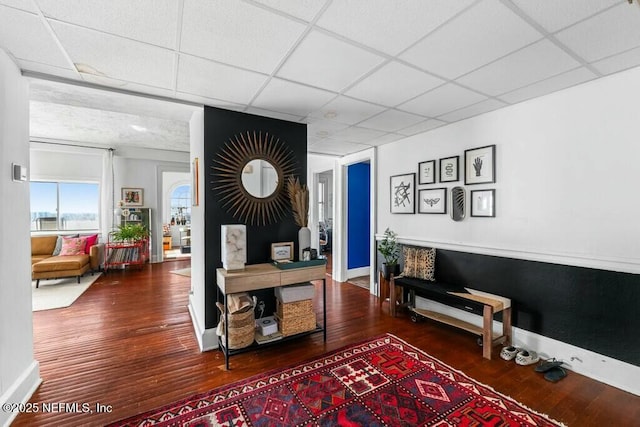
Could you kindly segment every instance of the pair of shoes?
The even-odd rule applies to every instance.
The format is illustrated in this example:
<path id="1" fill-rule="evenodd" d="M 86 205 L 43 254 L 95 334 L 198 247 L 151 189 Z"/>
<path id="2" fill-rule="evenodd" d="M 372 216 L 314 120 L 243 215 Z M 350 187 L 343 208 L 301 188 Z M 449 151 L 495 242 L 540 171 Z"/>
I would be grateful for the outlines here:
<path id="1" fill-rule="evenodd" d="M 536 352 L 525 350 L 520 350 L 516 356 L 516 364 L 523 366 L 530 365 L 539 361 L 539 357 Z"/>
<path id="2" fill-rule="evenodd" d="M 513 346 L 509 346 L 507 347 L 503 347 L 503 348 L 500 353 L 500 357 L 505 360 L 509 361 L 514 359 L 519 351 L 521 350 Z"/>
<path id="3" fill-rule="evenodd" d="M 544 373 L 555 367 L 559 367 L 564 363 L 561 361 L 559 361 L 554 358 L 551 359 L 548 359 L 544 361 L 542 361 L 535 367 L 535 371 L 540 373 Z"/>
<path id="4" fill-rule="evenodd" d="M 549 381 L 555 383 L 568 375 L 565 369 L 560 366 L 564 363 L 562 361 L 558 361 L 554 358 L 540 363 L 535 369 L 535 371 L 540 373 L 544 373 L 544 378 Z"/>

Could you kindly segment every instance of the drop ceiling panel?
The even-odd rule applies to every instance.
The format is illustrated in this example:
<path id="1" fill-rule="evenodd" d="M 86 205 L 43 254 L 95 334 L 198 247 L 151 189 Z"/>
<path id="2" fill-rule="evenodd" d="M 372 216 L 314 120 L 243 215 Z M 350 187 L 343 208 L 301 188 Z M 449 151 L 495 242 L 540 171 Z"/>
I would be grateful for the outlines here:
<path id="1" fill-rule="evenodd" d="M 67 60 L 62 51 L 54 41 L 42 22 L 38 16 L 33 14 L 4 6 L 0 6 L 0 48 L 4 48 L 12 54 L 16 58 L 61 68 L 68 68 L 72 65 Z"/>
<path id="2" fill-rule="evenodd" d="M 605 75 L 624 70 L 637 66 L 640 66 L 640 48 L 635 48 L 617 55 L 596 62 L 592 64 L 597 70 Z"/>
<path id="3" fill-rule="evenodd" d="M 300 116 L 305 117 L 311 112 L 317 110 L 325 104 L 335 96 L 333 93 L 295 83 L 273 78 L 267 85 L 252 104 L 254 107 Z"/>
<path id="4" fill-rule="evenodd" d="M 440 116 L 439 118 L 448 122 L 453 122 L 461 120 L 495 110 L 502 107 L 506 106 L 507 104 L 501 101 L 494 99 L 488 99 L 475 104 Z"/>
<path id="5" fill-rule="evenodd" d="M 357 143 L 366 143 L 371 140 L 383 136 L 386 132 L 359 127 L 353 126 L 344 130 L 337 132 L 333 135 L 333 138 L 350 142 Z"/>
<path id="6" fill-rule="evenodd" d="M 429 119 L 412 126 L 403 129 L 398 132 L 399 133 L 406 136 L 409 136 L 428 131 L 447 124 L 447 122 L 435 119 Z"/>
<path id="7" fill-rule="evenodd" d="M 359 124 L 359 126 L 389 132 L 394 132 L 406 127 L 414 125 L 425 119 L 424 117 L 413 114 L 391 109 L 373 117 Z"/>
<path id="8" fill-rule="evenodd" d="M 368 149 L 371 146 L 367 145 L 326 139 L 320 141 L 309 145 L 308 148 L 308 152 L 317 153 L 329 154 L 338 156 L 342 156 L 354 153 Z"/>
<path id="9" fill-rule="evenodd" d="M 311 21 L 322 8 L 326 2 L 326 0 L 298 0 L 294 1 L 286 0 L 255 0 L 256 2 L 281 11 L 306 21 Z"/>
<path id="10" fill-rule="evenodd" d="M 489 1 L 484 1 L 466 11 L 454 19 L 447 25 L 437 30 L 401 55 L 401 58 L 422 68 L 451 79 L 455 78 L 542 38 L 541 34 L 513 12 L 499 2 Z"/>
<path id="11" fill-rule="evenodd" d="M 371 47 L 389 54 L 394 55 L 402 51 L 472 3 L 472 0 L 460 0 L 456 1 L 442 0 L 406 0 L 399 4 L 395 1 L 381 0 L 355 0 L 351 1 L 333 1 L 329 7 L 317 22 L 319 26 Z"/>
<path id="12" fill-rule="evenodd" d="M 36 0 L 44 15 L 48 18 L 81 26 L 168 48 L 175 48 L 176 34 L 178 23 L 178 2 L 171 0 L 138 0 L 134 1 L 126 0 L 93 1 L 89 2 L 85 0 Z"/>
<path id="13" fill-rule="evenodd" d="M 220 0 L 190 0 L 184 2 L 184 6 L 181 43 L 181 51 L 187 53 L 253 70 L 271 74 L 300 37 L 305 29 L 305 25 L 258 7 L 243 2 Z"/>
<path id="14" fill-rule="evenodd" d="M 529 16 L 536 21 L 549 32 L 554 32 L 566 27 L 591 16 L 621 2 L 609 0 L 572 0 L 550 1 L 510 0 Z"/>
<path id="15" fill-rule="evenodd" d="M 455 84 L 449 83 L 424 94 L 399 106 L 399 109 L 421 115 L 432 117 L 436 117 L 454 110 L 485 100 L 487 97 L 459 86 Z"/>
<path id="16" fill-rule="evenodd" d="M 323 120 L 318 120 L 312 121 L 307 124 L 308 135 L 313 136 L 319 138 L 325 138 L 329 137 L 339 131 L 346 129 L 348 125 L 334 121 L 325 119 Z"/>
<path id="17" fill-rule="evenodd" d="M 33 13 L 37 13 L 37 9 L 35 8 L 32 0 L 0 0 L 0 5 L 5 5 L 14 8 Z"/>
<path id="18" fill-rule="evenodd" d="M 380 56 L 345 42 L 312 30 L 297 47 L 277 73 L 279 77 L 338 92 L 385 60 Z"/>
<path id="19" fill-rule="evenodd" d="M 557 39 L 573 50 L 582 57 L 591 62 L 640 46 L 640 7 L 630 7 L 635 5 L 631 5 L 621 1 L 619 5 L 574 26 L 556 34 Z"/>
<path id="20" fill-rule="evenodd" d="M 500 96 L 500 99 L 510 103 L 515 103 L 570 87 L 596 78 L 596 74 L 581 66 L 580 68 L 567 72 L 516 90 Z"/>
<path id="21" fill-rule="evenodd" d="M 367 143 L 373 146 L 379 146 L 405 138 L 405 135 L 398 133 L 389 133 L 369 141 Z"/>
<path id="22" fill-rule="evenodd" d="M 337 122 L 353 125 L 366 119 L 385 110 L 384 107 L 342 96 L 338 96 L 320 109 L 311 114 L 311 118 L 322 118 L 326 116 Z"/>
<path id="23" fill-rule="evenodd" d="M 544 39 L 505 57 L 457 80 L 463 85 L 475 88 L 480 91 L 492 95 L 499 95 L 553 76 L 582 65 L 564 51 L 548 40 Z"/>
<path id="24" fill-rule="evenodd" d="M 188 55 L 181 55 L 179 59 L 177 90 L 181 92 L 196 94 L 212 98 L 224 100 L 235 103 L 248 104 L 267 80 L 267 76 L 253 72 L 244 70 Z"/>
<path id="25" fill-rule="evenodd" d="M 57 36 L 64 45 L 70 57 L 80 70 L 90 70 L 91 74 L 164 88 L 173 88 L 174 60 L 175 54 L 171 51 L 146 44 L 67 24 L 52 22 L 52 27 Z"/>
<path id="26" fill-rule="evenodd" d="M 395 61 L 392 61 L 380 68 L 347 91 L 346 94 L 354 97 L 387 106 L 392 107 L 444 83 L 444 80 L 438 78 L 424 72 Z"/>

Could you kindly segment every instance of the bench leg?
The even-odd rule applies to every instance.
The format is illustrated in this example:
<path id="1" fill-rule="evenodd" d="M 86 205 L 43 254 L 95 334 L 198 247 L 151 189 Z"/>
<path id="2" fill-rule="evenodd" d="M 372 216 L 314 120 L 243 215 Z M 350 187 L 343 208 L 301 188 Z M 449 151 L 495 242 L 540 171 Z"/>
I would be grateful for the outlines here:
<path id="1" fill-rule="evenodd" d="M 512 340 L 512 328 L 511 313 L 512 311 L 510 307 L 503 310 L 503 335 L 505 338 L 505 345 L 509 347 L 512 343 L 511 338 Z"/>
<path id="2" fill-rule="evenodd" d="M 389 295 L 390 293 L 389 302 L 389 309 L 391 317 L 395 317 L 396 315 L 396 303 L 395 284 L 393 274 L 390 275 L 389 286 Z"/>
<path id="3" fill-rule="evenodd" d="M 36 288 L 39 288 L 39 283 L 40 279 L 36 279 Z"/>
<path id="4" fill-rule="evenodd" d="M 487 359 L 491 360 L 492 356 L 493 338 L 493 332 L 492 328 L 493 318 L 493 307 L 485 304 L 483 312 L 483 357 Z"/>

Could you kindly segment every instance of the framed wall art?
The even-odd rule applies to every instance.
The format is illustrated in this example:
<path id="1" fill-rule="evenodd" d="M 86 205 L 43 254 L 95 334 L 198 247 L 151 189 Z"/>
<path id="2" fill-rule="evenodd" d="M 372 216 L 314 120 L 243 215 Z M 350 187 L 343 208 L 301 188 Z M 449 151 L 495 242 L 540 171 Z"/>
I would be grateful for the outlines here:
<path id="1" fill-rule="evenodd" d="M 459 156 L 453 156 L 446 158 L 441 158 L 439 161 L 439 182 L 454 182 L 459 180 Z"/>
<path id="2" fill-rule="evenodd" d="M 437 188 L 435 189 L 425 189 L 419 190 L 418 201 L 418 213 L 425 214 L 446 214 L 447 210 L 447 188 Z"/>
<path id="3" fill-rule="evenodd" d="M 294 242 L 280 242 L 278 243 L 272 243 L 271 248 L 271 259 L 274 261 L 289 261 L 293 260 L 294 254 Z"/>
<path id="4" fill-rule="evenodd" d="M 408 174 L 391 176 L 390 181 L 390 195 L 391 213 L 406 214 L 411 214 L 415 213 L 415 173 L 410 173 Z"/>
<path id="5" fill-rule="evenodd" d="M 493 145 L 465 150 L 465 184 L 467 185 L 487 183 L 495 183 L 495 160 L 496 146 Z"/>
<path id="6" fill-rule="evenodd" d="M 121 190 L 121 199 L 124 203 L 124 206 L 130 206 L 128 207 L 139 206 L 139 207 L 143 206 L 143 188 L 127 188 L 123 187 Z"/>
<path id="7" fill-rule="evenodd" d="M 428 161 L 420 162 L 418 166 L 419 172 L 418 170 L 419 176 L 418 183 L 419 185 L 426 184 L 432 184 L 436 182 L 435 167 L 435 160 L 430 160 Z"/>
<path id="8" fill-rule="evenodd" d="M 471 217 L 495 217 L 495 189 L 491 189 L 487 190 L 471 190 Z"/>

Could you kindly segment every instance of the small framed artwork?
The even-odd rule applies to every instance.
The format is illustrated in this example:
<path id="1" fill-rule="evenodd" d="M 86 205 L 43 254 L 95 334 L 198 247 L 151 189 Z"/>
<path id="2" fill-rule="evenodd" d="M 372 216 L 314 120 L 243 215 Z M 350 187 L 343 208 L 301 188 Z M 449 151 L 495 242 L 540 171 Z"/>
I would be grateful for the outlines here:
<path id="1" fill-rule="evenodd" d="M 495 217 L 495 189 L 488 190 L 471 190 L 471 217 Z"/>
<path id="2" fill-rule="evenodd" d="M 435 189 L 423 189 L 419 191 L 418 213 L 425 214 L 446 214 L 447 210 L 447 188 L 437 188 Z"/>
<path id="3" fill-rule="evenodd" d="M 279 242 L 277 243 L 272 243 L 271 248 L 271 259 L 274 261 L 289 261 L 293 260 L 294 248 L 294 242 Z"/>
<path id="4" fill-rule="evenodd" d="M 126 188 L 122 187 L 121 190 L 121 199 L 125 206 L 143 206 L 143 188 Z"/>
<path id="5" fill-rule="evenodd" d="M 391 213 L 406 214 L 415 214 L 415 173 L 411 173 L 409 174 L 391 176 L 390 181 L 390 191 Z"/>
<path id="6" fill-rule="evenodd" d="M 423 184 L 432 184 L 436 182 L 435 167 L 435 160 L 431 160 L 429 161 L 419 162 L 419 177 L 418 184 L 422 185 Z"/>
<path id="7" fill-rule="evenodd" d="M 496 146 L 493 145 L 465 150 L 465 184 L 467 185 L 487 183 L 495 183 L 495 160 Z"/>
<path id="8" fill-rule="evenodd" d="M 459 180 L 459 156 L 453 156 L 446 158 L 441 158 L 439 161 L 439 182 L 454 182 Z"/>

